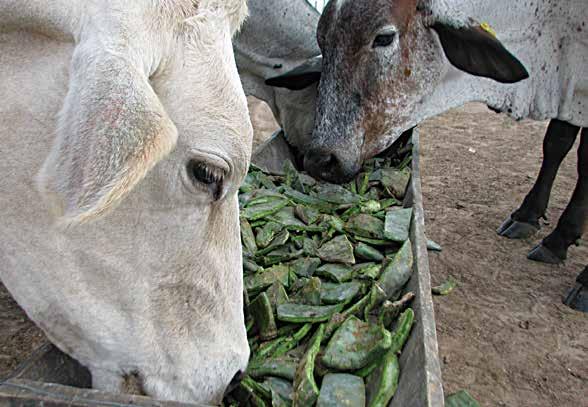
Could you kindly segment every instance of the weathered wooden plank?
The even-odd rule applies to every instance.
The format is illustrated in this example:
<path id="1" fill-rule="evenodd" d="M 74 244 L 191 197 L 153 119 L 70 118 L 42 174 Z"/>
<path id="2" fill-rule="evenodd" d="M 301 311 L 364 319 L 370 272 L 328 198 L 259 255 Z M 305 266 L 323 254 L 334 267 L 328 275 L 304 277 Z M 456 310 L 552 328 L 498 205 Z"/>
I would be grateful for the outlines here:
<path id="1" fill-rule="evenodd" d="M 405 198 L 405 206 L 413 206 L 413 215 L 410 234 L 410 238 L 413 243 L 414 271 L 406 289 L 416 294 L 412 307 L 415 312 L 415 322 L 409 339 L 400 357 L 401 374 L 397 392 L 391 402 L 389 407 L 444 407 L 444 401 L 435 322 L 432 298 L 428 257 L 425 234 L 424 217 L 420 176 L 420 151 L 418 129 L 414 129 L 412 137 L 413 146 L 412 167 L 412 174 L 408 197 Z"/>
<path id="2" fill-rule="evenodd" d="M 49 383 L 42 383 L 28 380 L 16 379 L 11 379 L 0 384 L 0 405 L 12 407 L 27 407 L 39 405 L 46 407 L 61 407 L 65 406 L 72 407 L 205 407 L 200 405 L 155 400 L 148 397 L 122 394 L 116 395 L 90 389 L 85 389 Z"/>
<path id="3" fill-rule="evenodd" d="M 66 385 L 81 388 L 91 388 L 91 376 L 89 371 L 75 360 L 62 352 L 50 343 L 46 343 L 38 349 L 11 374 L 10 378 Z"/>

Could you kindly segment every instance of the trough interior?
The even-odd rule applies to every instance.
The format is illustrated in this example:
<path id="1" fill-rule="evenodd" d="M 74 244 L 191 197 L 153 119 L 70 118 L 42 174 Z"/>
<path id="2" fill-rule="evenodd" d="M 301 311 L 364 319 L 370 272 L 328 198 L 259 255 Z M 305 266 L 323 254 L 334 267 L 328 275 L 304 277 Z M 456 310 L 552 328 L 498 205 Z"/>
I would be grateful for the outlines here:
<path id="1" fill-rule="evenodd" d="M 410 190 L 405 201 L 405 206 L 413 206 L 413 216 L 411 224 L 410 237 L 412 242 L 414 259 L 414 272 L 404 291 L 412 291 L 417 295 L 411 306 L 415 313 L 415 322 L 410 336 L 400 358 L 401 372 L 398 389 L 389 407 L 444 407 L 444 401 L 432 300 L 428 257 L 424 229 L 424 214 L 421 191 L 418 130 L 414 129 L 412 137 L 413 152 Z M 80 388 L 89 388 L 91 384 L 90 371 L 49 343 L 40 348 L 9 377 L 16 384 L 37 388 L 41 391 L 46 391 L 46 383 L 61 385 L 52 387 L 54 392 L 70 393 L 79 398 Z M 183 406 L 188 407 L 192 404 L 158 402 L 144 397 L 126 396 L 127 404 L 117 396 L 95 391 L 86 391 L 84 397 L 96 400 L 96 404 L 71 404 L 83 406 L 105 405 L 98 400 L 118 400 L 117 404 L 121 406 L 132 405 Z M 0 382 L 0 402 L 11 391 Z M 26 399 L 26 392 L 20 395 Z"/>

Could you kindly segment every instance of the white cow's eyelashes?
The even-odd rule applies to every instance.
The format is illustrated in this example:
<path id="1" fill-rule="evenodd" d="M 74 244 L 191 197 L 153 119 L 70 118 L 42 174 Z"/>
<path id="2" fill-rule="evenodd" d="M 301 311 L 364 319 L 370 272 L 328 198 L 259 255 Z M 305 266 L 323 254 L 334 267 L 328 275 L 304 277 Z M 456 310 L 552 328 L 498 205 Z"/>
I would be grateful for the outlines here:
<path id="1" fill-rule="evenodd" d="M 224 176 L 216 170 L 209 167 L 205 164 L 199 163 L 192 167 L 192 174 L 196 180 L 201 182 L 204 184 L 208 185 L 219 182 L 222 182 Z"/>
<path id="2" fill-rule="evenodd" d="M 187 172 L 189 177 L 196 188 L 210 194 L 214 200 L 220 199 L 223 189 L 223 185 L 226 175 L 224 170 L 207 163 L 200 161 L 192 160 L 188 163 Z"/>

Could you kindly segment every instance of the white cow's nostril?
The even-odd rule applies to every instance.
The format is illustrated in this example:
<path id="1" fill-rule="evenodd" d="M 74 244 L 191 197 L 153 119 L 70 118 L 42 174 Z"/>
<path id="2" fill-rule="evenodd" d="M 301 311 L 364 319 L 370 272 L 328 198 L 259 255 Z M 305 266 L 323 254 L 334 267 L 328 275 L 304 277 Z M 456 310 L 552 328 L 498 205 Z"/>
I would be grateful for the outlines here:
<path id="1" fill-rule="evenodd" d="M 124 394 L 143 395 L 143 396 L 147 395 L 144 389 L 143 384 L 143 379 L 138 371 L 133 371 L 128 373 L 123 376 L 122 389 L 121 389 Z"/>

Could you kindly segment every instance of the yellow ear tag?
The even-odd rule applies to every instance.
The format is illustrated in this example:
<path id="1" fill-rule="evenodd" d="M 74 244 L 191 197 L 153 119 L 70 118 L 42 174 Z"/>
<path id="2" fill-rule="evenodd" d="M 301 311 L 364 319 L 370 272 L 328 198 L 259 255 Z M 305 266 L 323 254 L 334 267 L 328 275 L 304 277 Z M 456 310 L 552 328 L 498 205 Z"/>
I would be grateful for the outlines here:
<path id="1" fill-rule="evenodd" d="M 480 26 L 483 30 L 487 32 L 491 35 L 496 38 L 496 33 L 488 23 L 484 22 L 480 24 Z"/>

